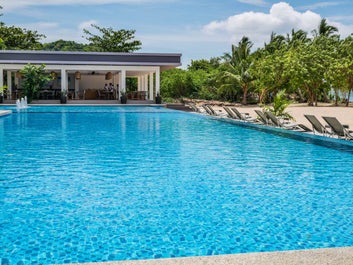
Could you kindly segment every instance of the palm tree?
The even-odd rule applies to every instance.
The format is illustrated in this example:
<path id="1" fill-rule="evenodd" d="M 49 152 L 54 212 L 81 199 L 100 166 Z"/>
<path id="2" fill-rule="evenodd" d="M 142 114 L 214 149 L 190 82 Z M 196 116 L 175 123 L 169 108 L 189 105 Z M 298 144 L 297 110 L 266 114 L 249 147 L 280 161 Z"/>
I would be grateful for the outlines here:
<path id="1" fill-rule="evenodd" d="M 285 43 L 286 38 L 282 35 L 277 35 L 276 33 L 272 32 L 271 35 L 269 44 L 265 43 L 264 50 L 271 54 L 273 54 L 275 51 L 280 49 Z"/>
<path id="2" fill-rule="evenodd" d="M 299 30 L 295 31 L 293 28 L 290 35 L 288 33 L 287 36 L 286 41 L 289 46 L 293 47 L 297 47 L 298 45 L 307 43 L 311 40 L 307 37 L 307 32 L 303 31 L 304 30 Z"/>
<path id="3" fill-rule="evenodd" d="M 314 30 L 313 33 L 315 37 L 319 36 L 330 37 L 336 37 L 339 35 L 335 34 L 338 32 L 338 28 L 334 26 L 328 25 L 327 21 L 324 17 L 320 22 L 317 30 Z"/>
<path id="4" fill-rule="evenodd" d="M 231 54 L 227 53 L 223 56 L 225 61 L 224 66 L 224 70 L 222 71 L 221 78 L 223 82 L 220 88 L 225 89 L 230 94 L 234 94 L 239 86 L 242 91 L 243 96 L 242 100 L 242 104 L 247 105 L 247 96 L 252 78 L 250 74 L 249 69 L 251 64 L 250 55 L 251 55 L 250 51 L 253 44 L 249 39 L 249 38 L 244 36 L 238 44 L 238 46 L 232 45 Z"/>

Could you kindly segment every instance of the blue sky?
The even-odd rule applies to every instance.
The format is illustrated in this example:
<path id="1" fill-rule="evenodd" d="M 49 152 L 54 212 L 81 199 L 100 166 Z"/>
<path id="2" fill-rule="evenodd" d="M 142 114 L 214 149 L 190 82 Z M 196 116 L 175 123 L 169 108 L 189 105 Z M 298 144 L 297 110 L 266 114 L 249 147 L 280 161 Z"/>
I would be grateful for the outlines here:
<path id="1" fill-rule="evenodd" d="M 341 36 L 345 37 L 353 32 L 353 1 L 349 0 L 326 1 L 308 0 L 290 1 L 252 0 L 89 0 L 0 0 L 0 4 L 3 8 L 2 21 L 9 25 L 14 25 L 37 31 L 47 36 L 46 43 L 60 39 L 77 41 L 81 43 L 85 42 L 82 30 L 84 28 L 90 29 L 90 24 L 94 23 L 102 27 L 111 27 L 115 29 L 136 29 L 136 38 L 142 41 L 142 49 L 138 52 L 150 52 L 181 53 L 184 68 L 193 60 L 202 59 L 209 59 L 230 51 L 231 44 L 237 44 L 243 36 L 248 36 L 254 44 L 254 48 L 260 47 L 269 40 L 270 33 L 285 34 L 293 29 L 302 29 L 310 32 L 317 27 L 321 18 L 326 18 L 330 24 L 338 27 Z"/>

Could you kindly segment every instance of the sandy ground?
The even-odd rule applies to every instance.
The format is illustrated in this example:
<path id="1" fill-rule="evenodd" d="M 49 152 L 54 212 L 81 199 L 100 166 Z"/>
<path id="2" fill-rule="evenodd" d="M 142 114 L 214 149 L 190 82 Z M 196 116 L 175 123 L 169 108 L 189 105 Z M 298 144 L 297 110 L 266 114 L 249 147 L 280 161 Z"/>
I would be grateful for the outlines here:
<path id="1" fill-rule="evenodd" d="M 316 116 L 320 121 L 324 125 L 326 125 L 325 121 L 322 118 L 322 116 L 328 116 L 335 117 L 343 124 L 348 125 L 350 129 L 353 129 L 353 107 L 335 106 L 330 105 L 321 103 L 319 106 L 315 107 L 308 106 L 307 104 L 292 104 L 285 110 L 295 118 L 295 122 L 304 124 L 310 128 L 312 128 L 311 124 L 308 121 L 304 116 L 304 114 L 311 114 Z M 258 106 L 248 105 L 250 106 L 234 106 L 241 112 L 251 114 L 249 115 L 255 117 L 257 116 L 254 110 L 262 110 L 262 108 Z M 214 108 L 220 112 L 226 113 L 222 107 L 215 105 L 214 104 Z"/>

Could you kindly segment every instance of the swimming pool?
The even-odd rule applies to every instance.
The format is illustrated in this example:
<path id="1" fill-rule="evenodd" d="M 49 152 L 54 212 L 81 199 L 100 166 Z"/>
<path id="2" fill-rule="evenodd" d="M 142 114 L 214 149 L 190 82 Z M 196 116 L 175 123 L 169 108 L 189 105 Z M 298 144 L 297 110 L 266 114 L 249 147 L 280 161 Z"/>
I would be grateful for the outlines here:
<path id="1" fill-rule="evenodd" d="M 33 107 L 0 119 L 0 236 L 0 257 L 5 264 L 49 264 L 191 256 L 348 246 L 353 246 L 353 217 L 352 154 L 213 120 L 204 116 L 151 107 Z"/>

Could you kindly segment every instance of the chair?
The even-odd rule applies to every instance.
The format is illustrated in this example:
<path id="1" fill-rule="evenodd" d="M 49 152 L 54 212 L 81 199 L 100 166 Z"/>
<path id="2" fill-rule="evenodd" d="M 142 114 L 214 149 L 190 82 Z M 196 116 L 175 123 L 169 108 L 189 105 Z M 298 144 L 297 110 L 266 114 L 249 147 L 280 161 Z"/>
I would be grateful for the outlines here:
<path id="1" fill-rule="evenodd" d="M 328 135 L 328 136 L 331 135 L 331 131 L 330 133 L 325 126 L 321 124 L 321 122 L 315 117 L 317 116 L 305 114 L 304 117 L 310 122 L 312 126 L 312 130 L 315 135 L 315 132 L 319 133 L 325 136 Z"/>
<path id="2" fill-rule="evenodd" d="M 268 125 L 269 123 L 268 119 L 265 114 L 261 111 L 259 110 L 255 110 L 255 112 L 258 116 L 259 119 L 263 124 Z"/>
<path id="3" fill-rule="evenodd" d="M 226 115 L 222 113 L 217 113 L 213 108 L 212 106 L 208 105 L 203 105 L 203 107 L 209 115 L 215 116 L 219 116 L 223 117 Z"/>
<path id="4" fill-rule="evenodd" d="M 231 108 L 231 109 L 240 120 L 250 122 L 256 122 L 258 121 L 257 118 L 252 117 L 248 114 L 250 113 L 240 113 L 238 109 L 234 107 Z"/>
<path id="5" fill-rule="evenodd" d="M 227 113 L 229 118 L 235 119 L 239 119 L 238 118 L 232 110 L 228 107 L 223 107 L 224 109 Z"/>
<path id="6" fill-rule="evenodd" d="M 188 105 L 189 105 L 191 109 L 195 112 L 200 112 L 199 108 L 193 103 L 189 103 Z"/>
<path id="7" fill-rule="evenodd" d="M 333 117 L 324 117 L 324 116 L 322 117 L 330 127 L 333 133 L 339 137 L 337 138 L 344 138 L 348 140 L 353 140 L 353 132 L 351 131 L 338 121 L 337 118 Z"/>
<path id="8" fill-rule="evenodd" d="M 107 99 L 106 97 L 107 93 L 106 95 L 107 92 L 103 90 L 97 90 L 98 99 Z"/>
<path id="9" fill-rule="evenodd" d="M 287 122 L 283 122 L 276 116 L 271 112 L 270 111 L 266 111 L 265 114 L 272 123 L 274 126 L 287 129 L 294 130 L 303 130 L 301 126 L 300 126 L 296 123 Z"/>
<path id="10" fill-rule="evenodd" d="M 212 115 L 216 115 L 215 111 L 207 105 L 202 105 L 202 107 L 203 107 L 207 114 Z"/>

